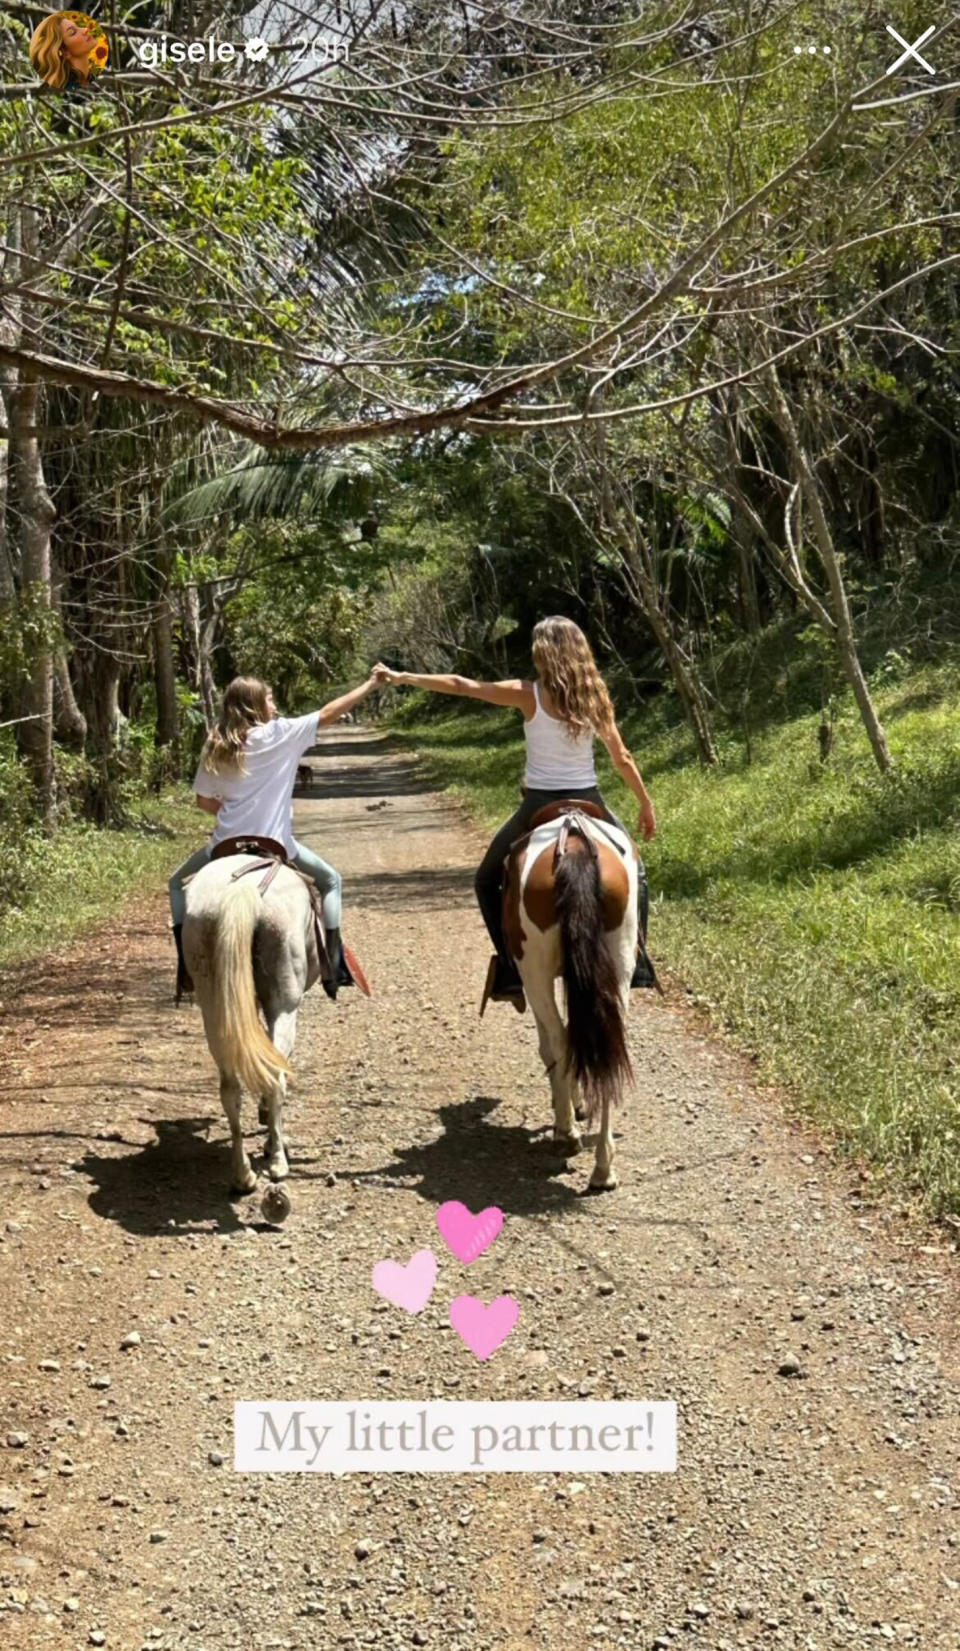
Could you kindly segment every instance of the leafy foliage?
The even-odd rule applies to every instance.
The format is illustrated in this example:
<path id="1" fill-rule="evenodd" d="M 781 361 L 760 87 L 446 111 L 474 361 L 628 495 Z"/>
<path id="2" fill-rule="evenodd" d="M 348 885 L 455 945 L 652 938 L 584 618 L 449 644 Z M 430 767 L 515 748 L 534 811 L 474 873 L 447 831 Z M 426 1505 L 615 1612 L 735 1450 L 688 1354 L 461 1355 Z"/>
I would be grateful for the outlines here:
<path id="1" fill-rule="evenodd" d="M 36 663 L 63 641 L 58 617 L 49 604 L 43 586 L 25 585 L 17 592 L 14 600 L 0 605 L 0 702 L 14 706 L 19 688 Z"/>

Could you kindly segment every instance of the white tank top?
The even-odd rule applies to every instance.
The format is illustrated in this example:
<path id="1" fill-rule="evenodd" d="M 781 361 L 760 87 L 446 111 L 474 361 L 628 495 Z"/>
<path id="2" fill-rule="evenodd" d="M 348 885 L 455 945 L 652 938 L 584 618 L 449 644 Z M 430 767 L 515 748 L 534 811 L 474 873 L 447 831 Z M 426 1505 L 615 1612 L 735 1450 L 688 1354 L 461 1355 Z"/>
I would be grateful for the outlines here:
<path id="1" fill-rule="evenodd" d="M 533 718 L 524 722 L 526 749 L 526 769 L 523 782 L 529 790 L 578 791 L 593 788 L 597 783 L 593 751 L 595 734 L 591 728 L 572 736 L 565 722 L 546 713 L 540 702 L 538 683 L 534 681 L 533 686 L 536 708 Z"/>

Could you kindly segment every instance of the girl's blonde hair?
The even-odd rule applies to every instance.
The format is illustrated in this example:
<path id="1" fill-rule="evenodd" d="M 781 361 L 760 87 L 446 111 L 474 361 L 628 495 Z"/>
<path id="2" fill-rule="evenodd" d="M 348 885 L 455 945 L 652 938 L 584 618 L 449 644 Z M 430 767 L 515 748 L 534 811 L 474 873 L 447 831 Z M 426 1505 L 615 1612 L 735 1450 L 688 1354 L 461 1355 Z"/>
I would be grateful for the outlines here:
<path id="1" fill-rule="evenodd" d="M 539 682 L 547 690 L 560 718 L 568 724 L 568 732 L 575 737 L 589 728 L 601 735 L 608 732 L 614 721 L 614 711 L 608 690 L 598 669 L 588 639 L 573 621 L 561 616 L 552 616 L 541 621 L 533 628 L 532 655 Z"/>
<path id="2" fill-rule="evenodd" d="M 204 769 L 213 774 L 227 769 L 245 773 L 244 754 L 245 741 L 251 726 L 272 720 L 268 705 L 269 688 L 262 680 L 250 677 L 237 677 L 224 690 L 220 716 L 205 745 L 202 760 Z"/>
<path id="3" fill-rule="evenodd" d="M 35 30 L 31 38 L 29 49 L 30 62 L 35 71 L 47 83 L 57 90 L 63 90 L 67 83 L 70 70 L 63 43 L 60 24 L 64 12 L 57 12 L 45 18 Z"/>

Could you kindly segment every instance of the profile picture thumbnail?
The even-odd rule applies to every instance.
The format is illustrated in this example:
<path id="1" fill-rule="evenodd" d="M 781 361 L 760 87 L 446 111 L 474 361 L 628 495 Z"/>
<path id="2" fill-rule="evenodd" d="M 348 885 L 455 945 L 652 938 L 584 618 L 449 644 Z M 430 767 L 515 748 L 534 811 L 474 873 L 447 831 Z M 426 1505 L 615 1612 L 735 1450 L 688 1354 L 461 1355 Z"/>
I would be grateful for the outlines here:
<path id="1" fill-rule="evenodd" d="M 79 11 L 61 10 L 47 16 L 36 28 L 30 42 L 29 53 L 31 64 L 38 76 L 55 89 L 62 91 L 73 85 L 83 87 L 107 65 L 109 47 L 105 32 L 92 17 Z"/>

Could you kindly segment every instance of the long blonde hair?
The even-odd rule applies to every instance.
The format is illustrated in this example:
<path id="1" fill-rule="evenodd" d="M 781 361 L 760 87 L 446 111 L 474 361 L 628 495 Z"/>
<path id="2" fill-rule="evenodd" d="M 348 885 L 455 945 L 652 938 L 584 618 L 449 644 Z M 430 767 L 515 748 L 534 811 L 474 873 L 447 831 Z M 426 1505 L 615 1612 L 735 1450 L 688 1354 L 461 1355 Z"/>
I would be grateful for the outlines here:
<path id="1" fill-rule="evenodd" d="M 37 27 L 32 35 L 29 47 L 30 62 L 36 73 L 47 83 L 57 90 L 62 90 L 66 85 L 70 72 L 62 37 L 60 20 L 64 13 L 58 12 L 45 18 Z"/>
<path id="2" fill-rule="evenodd" d="M 559 717 L 568 725 L 567 732 L 574 738 L 589 728 L 601 735 L 608 732 L 614 721 L 614 711 L 608 690 L 598 669 L 589 643 L 583 632 L 573 621 L 561 616 L 552 616 L 539 622 L 532 632 L 532 655 L 539 682 L 547 691 Z"/>
<path id="3" fill-rule="evenodd" d="M 252 726 L 272 720 L 268 705 L 269 688 L 262 680 L 250 677 L 237 677 L 224 690 L 220 716 L 205 745 L 202 760 L 204 768 L 211 773 L 229 770 L 245 773 L 244 751 L 247 734 Z"/>

